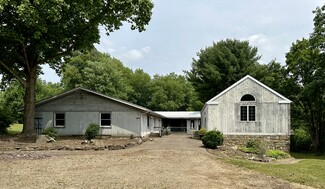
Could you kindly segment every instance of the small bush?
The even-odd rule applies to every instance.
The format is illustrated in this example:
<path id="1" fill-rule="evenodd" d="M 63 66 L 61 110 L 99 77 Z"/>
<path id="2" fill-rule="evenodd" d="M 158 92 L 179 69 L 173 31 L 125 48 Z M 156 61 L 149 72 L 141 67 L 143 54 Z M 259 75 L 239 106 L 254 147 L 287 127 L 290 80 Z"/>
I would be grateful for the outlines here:
<path id="1" fill-rule="evenodd" d="M 252 148 L 242 147 L 238 147 L 239 150 L 246 153 L 252 153 L 256 154 L 257 152 L 257 150 Z"/>
<path id="2" fill-rule="evenodd" d="M 258 155 L 262 155 L 266 153 L 266 149 L 265 145 L 261 140 L 257 139 L 251 139 L 247 141 L 244 148 L 240 148 L 240 150 L 245 152 L 248 153 L 254 153 Z"/>
<path id="3" fill-rule="evenodd" d="M 90 140 L 96 137 L 99 133 L 100 128 L 98 124 L 92 123 L 87 127 L 85 134 L 87 140 Z"/>
<path id="4" fill-rule="evenodd" d="M 57 130 L 53 127 L 48 127 L 44 129 L 42 133 L 45 135 L 46 135 L 55 139 L 57 138 Z"/>
<path id="5" fill-rule="evenodd" d="M 199 131 L 199 135 L 203 136 L 203 134 L 204 136 L 207 132 L 206 128 L 201 128 Z"/>
<path id="6" fill-rule="evenodd" d="M 214 131 L 209 131 L 203 136 L 202 141 L 203 145 L 207 148 L 209 148 L 213 149 L 223 144 L 223 134 L 219 131 L 218 131 L 212 130 Z"/>
<path id="7" fill-rule="evenodd" d="M 269 158 L 270 157 L 277 159 L 281 159 L 288 158 L 291 156 L 289 154 L 279 150 L 268 150 L 266 154 Z"/>
<path id="8" fill-rule="evenodd" d="M 260 147 L 262 142 L 260 140 L 256 139 L 249 139 L 246 143 L 245 147 L 249 148 L 253 148 L 254 149 L 255 148 L 259 148 Z"/>

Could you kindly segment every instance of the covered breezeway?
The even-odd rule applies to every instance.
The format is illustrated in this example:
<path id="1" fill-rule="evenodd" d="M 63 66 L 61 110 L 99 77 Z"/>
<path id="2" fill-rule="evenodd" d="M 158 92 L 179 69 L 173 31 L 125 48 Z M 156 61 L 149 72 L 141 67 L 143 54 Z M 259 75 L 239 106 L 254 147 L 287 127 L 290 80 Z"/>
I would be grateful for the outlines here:
<path id="1" fill-rule="evenodd" d="M 162 119 L 162 123 L 163 127 L 170 127 L 171 132 L 180 132 L 184 133 L 191 134 L 193 130 L 199 130 L 201 126 L 201 116 L 200 112 L 196 111 L 195 112 L 191 111 L 156 111 L 156 113 L 157 113 L 165 117 L 165 118 Z"/>
<path id="2" fill-rule="evenodd" d="M 186 119 L 166 119 L 168 118 L 164 119 L 163 118 L 162 123 L 163 127 L 170 127 L 171 132 L 186 132 L 187 130 Z"/>

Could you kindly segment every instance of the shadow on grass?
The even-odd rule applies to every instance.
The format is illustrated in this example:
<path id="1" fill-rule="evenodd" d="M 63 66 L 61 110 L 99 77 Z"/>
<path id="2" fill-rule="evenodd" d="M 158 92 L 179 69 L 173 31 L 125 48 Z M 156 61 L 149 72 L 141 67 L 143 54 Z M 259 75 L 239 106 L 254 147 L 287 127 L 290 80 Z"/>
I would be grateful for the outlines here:
<path id="1" fill-rule="evenodd" d="M 291 152 L 290 155 L 295 158 L 298 159 L 312 159 L 325 160 L 325 154 L 321 154 L 307 153 L 295 153 Z"/>

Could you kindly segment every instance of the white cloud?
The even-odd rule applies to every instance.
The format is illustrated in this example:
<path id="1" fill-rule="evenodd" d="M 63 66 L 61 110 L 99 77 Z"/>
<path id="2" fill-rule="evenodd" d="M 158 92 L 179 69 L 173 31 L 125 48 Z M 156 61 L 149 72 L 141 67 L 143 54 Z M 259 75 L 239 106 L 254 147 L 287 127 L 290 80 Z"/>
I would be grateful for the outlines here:
<path id="1" fill-rule="evenodd" d="M 113 48 L 109 48 L 105 50 L 107 51 L 105 52 L 109 52 L 107 53 L 112 54 L 117 51 L 117 50 Z"/>
<path id="2" fill-rule="evenodd" d="M 290 50 L 290 46 L 286 40 L 288 38 L 287 35 L 274 35 L 270 36 L 263 34 L 253 34 L 243 40 L 248 40 L 251 46 L 254 46 L 258 48 L 258 54 L 262 56 L 260 62 L 261 63 L 269 63 L 270 61 L 275 59 L 277 61 L 283 64 L 285 63 L 285 57 L 286 53 Z"/>
<path id="3" fill-rule="evenodd" d="M 134 49 L 133 50 L 127 51 L 128 52 L 122 54 L 121 57 L 122 59 L 135 60 L 133 61 L 139 60 L 143 58 L 143 55 L 141 51 Z"/>
<path id="4" fill-rule="evenodd" d="M 149 53 L 151 49 L 149 46 L 147 46 L 139 49 L 135 49 L 129 50 L 125 52 L 120 54 L 121 55 L 117 55 L 117 57 L 122 59 L 123 60 L 135 61 L 140 60 L 144 58 L 145 54 Z M 123 51 L 125 50 L 124 48 Z"/>
<path id="5" fill-rule="evenodd" d="M 99 51 L 102 52 L 106 52 L 110 54 L 115 52 L 117 50 L 111 47 L 115 45 L 114 44 L 113 42 L 109 40 L 104 38 L 105 39 L 101 40 L 99 44 L 95 44 L 95 48 Z"/>
<path id="6" fill-rule="evenodd" d="M 152 49 L 148 46 L 144 47 L 141 49 L 144 53 L 150 53 L 148 52 Z"/>
<path id="7" fill-rule="evenodd" d="M 249 44 L 256 46 L 269 45 L 270 41 L 267 36 L 266 36 L 263 34 L 255 34 L 250 36 L 246 39 L 251 43 Z"/>
<path id="8" fill-rule="evenodd" d="M 264 35 L 265 34 L 253 34 L 255 35 L 251 35 L 245 39 L 243 40 L 248 40 L 251 46 L 257 47 L 258 49 L 258 54 L 261 55 L 262 55 L 262 57 L 260 61 L 262 63 L 268 63 L 272 60 L 274 59 L 278 59 L 281 57 L 275 57 L 278 55 L 279 49 L 275 49 L 281 44 L 276 44 L 278 40 L 277 37 L 272 36 L 272 37 Z"/>
<path id="9" fill-rule="evenodd" d="M 264 52 L 271 53 L 273 50 L 274 52 L 274 43 L 273 45 L 274 40 L 271 38 L 273 37 L 269 37 L 263 34 L 253 34 L 255 35 L 251 35 L 246 38 L 243 38 L 243 40 L 248 40 L 250 45 L 256 47 L 257 47 L 260 52 Z"/>

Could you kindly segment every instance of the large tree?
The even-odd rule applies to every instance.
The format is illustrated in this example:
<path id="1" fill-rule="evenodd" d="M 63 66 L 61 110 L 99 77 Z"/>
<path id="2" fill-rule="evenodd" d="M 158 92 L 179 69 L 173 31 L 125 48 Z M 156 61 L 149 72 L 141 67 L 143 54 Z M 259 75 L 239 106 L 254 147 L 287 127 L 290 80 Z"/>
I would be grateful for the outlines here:
<path id="1" fill-rule="evenodd" d="M 297 40 L 292 46 L 286 56 L 286 60 L 288 75 L 290 79 L 295 81 L 296 85 L 295 90 L 296 95 L 293 95 L 292 99 L 296 105 L 301 111 L 301 116 L 309 131 L 311 138 L 314 150 L 320 152 L 325 150 L 325 4 L 320 9 L 319 7 L 314 11 L 315 15 L 314 20 L 314 30 L 311 34 L 310 38 L 308 39 Z"/>
<path id="2" fill-rule="evenodd" d="M 193 60 L 192 65 L 192 69 L 189 71 L 185 71 L 186 75 L 188 79 L 193 85 L 195 89 L 198 93 L 202 101 L 206 101 L 219 93 L 246 75 L 253 72 L 255 67 L 258 63 L 256 62 L 261 58 L 257 54 L 257 48 L 250 46 L 248 41 L 241 41 L 234 39 L 235 40 L 229 39 L 226 40 L 222 40 L 203 50 L 197 53 L 198 58 Z"/>
<path id="3" fill-rule="evenodd" d="M 151 100 L 149 103 L 149 107 L 154 110 L 167 111 L 181 111 L 190 110 L 192 104 L 196 103 L 195 101 L 197 100 L 196 95 L 192 86 L 186 79 L 184 76 L 178 75 L 174 73 L 171 73 L 166 75 L 154 75 L 153 81 L 153 88 Z"/>
<path id="4" fill-rule="evenodd" d="M 316 151 L 324 151 L 325 143 L 325 69 L 321 67 L 325 64 L 320 52 L 319 49 L 315 49 L 310 46 L 311 41 L 306 39 L 302 39 L 293 44 L 291 48 L 289 53 L 287 53 L 286 58 L 287 68 L 290 74 L 290 76 L 296 83 L 297 93 L 292 97 L 294 102 L 302 111 L 300 112 L 302 117 L 306 120 L 307 127 L 310 133 L 313 145 L 313 149 Z"/>
<path id="5" fill-rule="evenodd" d="M 91 48 L 95 42 L 99 42 L 99 25 L 103 26 L 108 34 L 120 28 L 124 22 L 129 22 L 132 28 L 143 32 L 151 17 L 153 4 L 150 0 L 85 0 L 81 1 L 67 0 L 1 0 L 0 5 L 0 50 L 2 54 L 0 58 L 0 72 L 5 75 L 4 78 L 16 77 L 25 88 L 24 105 L 24 121 L 23 136 L 27 138 L 34 138 L 35 134 L 34 127 L 35 101 L 35 82 L 40 70 L 40 65 L 45 64 L 49 64 L 55 68 L 60 67 L 63 62 L 62 57 L 68 55 L 73 51 L 78 51 Z"/>
<path id="6" fill-rule="evenodd" d="M 120 61 L 116 59 L 111 57 L 107 54 L 99 52 L 95 49 L 91 50 L 83 53 L 74 53 L 74 55 L 66 60 L 66 64 L 63 66 L 62 79 L 62 83 L 66 90 L 72 89 L 76 87 L 80 86 L 105 94 L 117 98 L 128 100 L 128 96 L 131 92 L 132 89 L 127 78 L 133 73 L 129 68 L 123 66 L 123 65 Z"/>
<path id="7" fill-rule="evenodd" d="M 149 107 L 149 104 L 151 100 L 153 91 L 153 83 L 151 78 L 149 74 L 145 72 L 141 69 L 136 69 L 130 76 L 127 80 L 128 80 L 128 82 L 132 88 L 132 90 L 129 94 L 128 100 L 133 103 L 146 107 Z"/>

